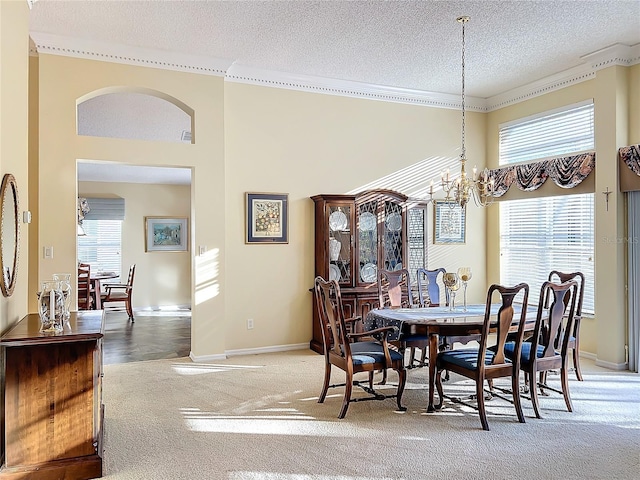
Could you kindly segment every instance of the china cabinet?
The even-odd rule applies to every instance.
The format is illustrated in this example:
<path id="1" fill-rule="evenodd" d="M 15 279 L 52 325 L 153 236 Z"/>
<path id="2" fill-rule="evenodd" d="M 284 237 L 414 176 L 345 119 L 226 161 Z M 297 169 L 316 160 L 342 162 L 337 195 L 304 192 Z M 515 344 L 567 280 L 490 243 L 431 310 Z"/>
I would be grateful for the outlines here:
<path id="1" fill-rule="evenodd" d="M 28 314 L 0 338 L 4 364 L 3 408 L 1 413 L 4 457 L 0 472 L 0 479 L 22 479 L 42 480 L 65 479 L 83 480 L 101 477 L 103 472 L 103 430 L 104 408 L 102 402 L 102 340 L 104 329 L 103 310 L 78 313 L 72 312 L 61 333 L 49 334 L 40 332 L 40 319 L 38 314 Z"/>
<path id="2" fill-rule="evenodd" d="M 408 264 L 407 205 L 407 196 L 391 190 L 370 190 L 353 195 L 326 194 L 311 197 L 315 204 L 315 276 L 321 276 L 326 279 L 335 279 L 340 285 L 345 316 L 350 317 L 360 315 L 364 318 L 368 311 L 378 306 L 377 277 L 377 269 L 397 270 Z M 323 353 L 321 332 L 314 300 L 313 309 L 313 336 L 309 348 L 319 353 Z"/>

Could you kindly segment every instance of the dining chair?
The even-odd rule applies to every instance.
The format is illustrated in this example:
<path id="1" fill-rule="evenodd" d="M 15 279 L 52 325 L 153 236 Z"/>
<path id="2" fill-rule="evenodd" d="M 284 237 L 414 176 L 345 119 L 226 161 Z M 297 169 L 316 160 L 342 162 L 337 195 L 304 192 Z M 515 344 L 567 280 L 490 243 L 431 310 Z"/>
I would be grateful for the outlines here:
<path id="1" fill-rule="evenodd" d="M 104 288 L 104 293 L 101 294 L 101 300 L 104 308 L 108 303 L 119 302 L 124 302 L 126 311 L 130 320 L 133 322 L 135 321 L 132 306 L 132 299 L 135 270 L 136 264 L 132 264 L 129 269 L 128 275 L 126 283 L 107 283 L 102 285 Z"/>
<path id="2" fill-rule="evenodd" d="M 78 310 L 90 310 L 93 306 L 93 301 L 91 288 L 90 271 L 90 264 L 80 263 L 78 264 L 77 293 Z"/>
<path id="3" fill-rule="evenodd" d="M 579 286 L 577 280 L 571 280 L 562 283 L 544 282 L 541 289 L 535 327 L 531 337 L 522 342 L 520 355 L 515 342 L 507 342 L 504 347 L 505 356 L 515 363 L 519 362 L 520 367 L 533 384 L 529 391 L 536 417 L 541 418 L 539 405 L 538 388 L 543 392 L 549 390 L 563 394 L 566 406 L 569 412 L 573 411 L 569 390 L 567 366 L 567 352 L 570 338 L 573 331 L 573 325 L 579 297 Z M 560 369 L 561 390 L 548 386 L 546 373 L 550 370 Z M 544 307 L 548 297 L 552 299 L 551 305 L 548 310 Z M 540 375 L 536 381 L 536 373 Z"/>
<path id="4" fill-rule="evenodd" d="M 441 274 L 446 273 L 446 269 L 442 268 L 432 269 L 418 268 L 416 273 L 418 296 L 419 305 L 422 307 L 434 306 L 440 306 L 440 286 L 438 282 L 438 277 L 440 276 L 440 282 L 442 282 Z M 448 292 L 445 288 L 445 293 L 446 305 L 449 305 Z"/>
<path id="5" fill-rule="evenodd" d="M 581 272 L 565 273 L 555 270 L 550 272 L 548 279 L 549 281 L 553 281 L 555 276 L 561 282 L 565 282 L 571 280 L 576 280 L 579 285 L 578 299 L 574 317 L 573 331 L 569 338 L 567 347 L 572 349 L 572 360 L 576 376 L 579 381 L 583 381 L 583 377 L 581 371 L 579 357 L 579 335 L 584 293 L 585 275 Z M 548 302 L 545 298 L 545 307 L 548 307 Z"/>
<path id="6" fill-rule="evenodd" d="M 436 385 L 440 403 L 435 407 L 440 409 L 443 403 L 442 372 L 447 370 L 474 380 L 476 384 L 477 407 L 483 430 L 489 430 L 488 422 L 484 403 L 484 381 L 488 381 L 491 388 L 494 378 L 510 377 L 513 402 L 520 423 L 525 423 L 525 418 L 521 407 L 519 383 L 519 355 L 509 360 L 505 354 L 505 347 L 515 317 L 514 300 L 522 304 L 513 351 L 519 354 L 524 336 L 529 287 L 525 282 L 512 287 L 503 286 L 495 284 L 488 289 L 483 325 L 478 348 L 467 348 L 442 351 L 438 354 L 436 364 Z M 494 294 L 499 294 L 501 301 L 496 320 L 492 319 L 491 310 Z"/>
<path id="7" fill-rule="evenodd" d="M 323 386 L 317 402 L 324 403 L 329 388 L 344 387 L 343 403 L 338 418 L 344 418 L 350 403 L 367 400 L 382 400 L 396 397 L 398 411 L 405 411 L 406 407 L 402 406 L 401 402 L 406 380 L 406 373 L 403 356 L 399 352 L 391 348 L 386 337 L 397 327 L 384 327 L 364 332 L 356 333 L 347 326 L 360 321 L 361 317 L 345 319 L 339 284 L 334 280 L 327 281 L 318 275 L 314 282 L 315 299 L 322 333 L 325 361 L 325 372 Z M 395 395 L 385 395 L 373 389 L 374 372 L 380 370 L 384 372 L 390 368 L 398 373 L 398 384 Z M 330 385 L 332 365 L 345 372 L 345 383 Z M 368 396 L 351 398 L 354 384 L 369 394 Z M 354 375 L 367 372 L 369 377 L 366 385 L 354 379 Z"/>
<path id="8" fill-rule="evenodd" d="M 411 281 L 409 272 L 406 268 L 393 271 L 385 270 L 378 270 L 378 288 L 380 308 L 412 308 L 415 306 L 413 293 L 411 287 Z M 408 347 L 410 353 L 406 369 L 426 366 L 426 351 L 429 344 L 429 339 L 427 335 L 417 334 L 405 334 L 401 332 L 398 343 L 398 347 L 401 353 L 405 353 Z M 422 350 L 422 357 L 416 365 L 415 356 L 416 347 Z M 382 383 L 386 380 L 384 377 Z"/>
<path id="9" fill-rule="evenodd" d="M 422 307 L 439 307 L 441 299 L 440 286 L 438 279 L 442 283 L 442 276 L 447 273 L 446 268 L 442 268 L 432 269 L 418 268 L 416 273 L 417 279 L 417 287 L 419 298 L 419 305 Z M 443 336 L 439 338 L 439 350 L 444 350 L 451 349 L 456 342 L 466 344 L 470 341 L 479 339 L 478 335 L 470 336 Z M 419 362 L 419 366 L 424 366 L 427 364 L 426 357 L 426 348 L 422 348 L 421 360 Z M 445 306 L 448 306 L 450 301 L 448 289 L 444 288 L 445 294 Z M 445 373 L 445 381 L 449 380 L 449 372 Z M 414 350 L 409 355 L 412 360 L 414 356 Z"/>

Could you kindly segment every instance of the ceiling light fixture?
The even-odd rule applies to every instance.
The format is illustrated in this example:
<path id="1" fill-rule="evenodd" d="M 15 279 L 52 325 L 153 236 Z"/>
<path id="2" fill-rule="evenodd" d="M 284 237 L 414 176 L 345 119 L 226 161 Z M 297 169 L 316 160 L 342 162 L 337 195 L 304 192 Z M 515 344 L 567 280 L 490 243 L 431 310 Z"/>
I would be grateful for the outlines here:
<path id="1" fill-rule="evenodd" d="M 454 179 L 450 177 L 449 171 L 443 172 L 441 176 L 441 183 L 445 196 L 445 200 L 451 203 L 464 207 L 472 197 L 476 205 L 484 207 L 493 203 L 494 197 L 494 178 L 490 172 L 486 167 L 479 175 L 475 166 L 473 169 L 473 174 L 471 178 L 467 176 L 466 169 L 465 126 L 465 36 L 465 26 L 470 19 L 470 16 L 461 16 L 456 19 L 462 26 L 462 93 L 461 97 L 462 115 L 461 144 L 461 152 L 460 157 L 461 169 L 460 176 Z"/>

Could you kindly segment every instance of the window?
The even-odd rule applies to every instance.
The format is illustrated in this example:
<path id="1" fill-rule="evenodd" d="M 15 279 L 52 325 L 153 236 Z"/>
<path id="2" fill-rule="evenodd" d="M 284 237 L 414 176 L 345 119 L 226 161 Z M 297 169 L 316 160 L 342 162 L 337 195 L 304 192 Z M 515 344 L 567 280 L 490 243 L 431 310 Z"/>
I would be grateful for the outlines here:
<path id="1" fill-rule="evenodd" d="M 416 274 L 417 268 L 427 268 L 427 246 L 428 242 L 427 235 L 427 211 L 426 206 L 415 206 L 407 210 L 408 218 L 408 227 L 407 231 L 408 239 L 408 269 L 412 283 L 415 285 L 417 281 Z"/>
<path id="2" fill-rule="evenodd" d="M 121 273 L 121 237 L 122 221 L 118 220 L 91 220 L 85 219 L 81 224 L 87 236 L 78 236 L 78 261 L 91 264 L 91 272 L 102 271 L 116 272 L 119 276 Z"/>
<path id="3" fill-rule="evenodd" d="M 501 284 L 514 285 L 523 281 L 530 285 L 531 302 L 537 302 L 541 284 L 546 281 L 551 270 L 567 272 L 581 271 L 586 277 L 583 312 L 594 313 L 594 194 L 572 194 L 559 196 L 500 202 L 500 252 Z M 503 125 L 500 129 L 500 165 L 511 164 L 573 154 L 594 148 L 593 103 L 589 102 Z"/>

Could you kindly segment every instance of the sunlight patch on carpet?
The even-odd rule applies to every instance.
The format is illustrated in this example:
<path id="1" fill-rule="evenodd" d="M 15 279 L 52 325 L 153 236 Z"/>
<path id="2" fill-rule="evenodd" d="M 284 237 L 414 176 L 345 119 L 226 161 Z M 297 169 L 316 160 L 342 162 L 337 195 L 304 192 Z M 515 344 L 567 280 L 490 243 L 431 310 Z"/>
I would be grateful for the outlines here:
<path id="1" fill-rule="evenodd" d="M 345 476 L 318 475 L 300 474 L 272 473 L 274 472 L 248 472 L 229 472 L 229 480 L 394 480 L 387 477 L 373 477 L 369 476 L 365 477 Z"/>
<path id="2" fill-rule="evenodd" d="M 263 368 L 263 366 L 239 365 L 213 364 L 195 363 L 177 363 L 172 365 L 173 370 L 180 375 L 197 375 L 213 373 L 226 372 L 234 370 L 249 369 L 256 369 Z"/>

